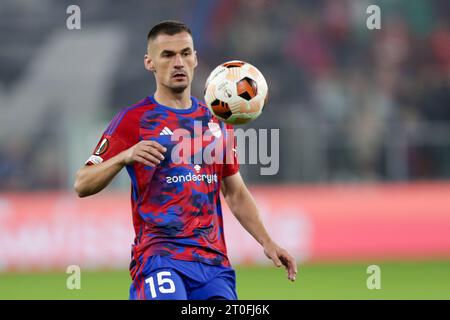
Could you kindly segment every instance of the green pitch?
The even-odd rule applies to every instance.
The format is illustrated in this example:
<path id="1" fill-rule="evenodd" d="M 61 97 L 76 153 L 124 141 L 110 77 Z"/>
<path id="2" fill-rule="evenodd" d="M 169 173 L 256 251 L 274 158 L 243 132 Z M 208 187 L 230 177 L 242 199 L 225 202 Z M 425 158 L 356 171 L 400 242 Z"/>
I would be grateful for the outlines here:
<path id="1" fill-rule="evenodd" d="M 405 262 L 342 264 L 308 264 L 300 266 L 296 282 L 292 283 L 287 280 L 283 269 L 269 266 L 258 267 L 236 266 L 237 275 L 238 295 L 240 299 L 450 299 L 450 261 L 432 262 Z M 66 280 L 68 276 L 63 269 L 61 272 L 41 273 L 0 273 L 0 299 L 127 299 L 130 279 L 127 271 L 86 271 L 81 273 L 81 290 L 67 290 L 66 285 Z M 366 273 L 367 267 L 372 264 L 377 264 L 381 269 L 381 289 L 368 290 L 367 285 L 367 280 L 370 275 Z"/>

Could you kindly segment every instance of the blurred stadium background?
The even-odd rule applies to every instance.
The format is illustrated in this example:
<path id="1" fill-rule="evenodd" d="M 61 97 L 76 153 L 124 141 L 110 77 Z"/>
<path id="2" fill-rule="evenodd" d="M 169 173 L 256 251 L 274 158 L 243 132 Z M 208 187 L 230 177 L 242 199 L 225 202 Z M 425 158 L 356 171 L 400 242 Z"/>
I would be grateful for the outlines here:
<path id="1" fill-rule="evenodd" d="M 179 19 L 191 25 L 200 61 L 192 93 L 201 98 L 206 77 L 215 66 L 227 60 L 240 59 L 253 63 L 265 74 L 270 90 L 270 100 L 262 116 L 247 128 L 280 128 L 280 169 L 276 176 L 260 176 L 258 165 L 242 165 L 241 172 L 252 189 L 268 228 L 276 239 L 296 256 L 301 266 L 296 283 L 288 283 L 282 270 L 272 268 L 259 247 L 226 210 L 225 226 L 229 255 L 237 269 L 239 297 L 248 299 L 450 299 L 450 2 L 446 0 L 334 0 L 294 1 L 274 0 L 110 1 L 2 0 L 0 7 L 0 299 L 127 299 L 130 280 L 127 270 L 130 246 L 133 237 L 129 204 L 129 182 L 125 173 L 118 176 L 108 190 L 94 197 L 79 200 L 72 190 L 74 174 L 89 155 L 114 113 L 154 91 L 153 76 L 143 69 L 146 35 L 152 25 L 164 19 Z M 367 8 L 371 3 L 381 6 L 382 29 L 370 31 L 366 28 Z M 66 290 L 67 265 L 80 265 L 82 290 Z M 72 3 L 81 7 L 81 30 L 68 30 L 66 9 Z M 366 285 L 368 265 L 378 265 L 381 269 L 381 290 L 369 290 Z"/>

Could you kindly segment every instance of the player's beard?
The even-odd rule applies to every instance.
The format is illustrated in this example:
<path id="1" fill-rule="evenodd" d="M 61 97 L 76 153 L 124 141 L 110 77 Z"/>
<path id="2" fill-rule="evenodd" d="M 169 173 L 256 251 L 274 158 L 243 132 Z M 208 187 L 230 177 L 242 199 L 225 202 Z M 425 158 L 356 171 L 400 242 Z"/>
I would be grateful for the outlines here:
<path id="1" fill-rule="evenodd" d="M 180 94 L 184 92 L 189 86 L 191 82 L 190 83 L 190 78 L 187 72 L 185 71 L 174 71 L 171 75 L 171 79 L 169 81 L 169 89 L 175 94 Z M 181 83 L 176 80 L 172 78 L 176 73 L 181 73 L 185 75 L 185 81 L 182 81 Z"/>
<path id="2" fill-rule="evenodd" d="M 168 89 L 169 89 L 175 94 L 180 94 L 184 92 L 189 86 L 190 83 L 188 77 L 187 80 L 185 83 L 175 83 L 177 82 L 170 83 L 169 81 Z"/>
<path id="3" fill-rule="evenodd" d="M 172 92 L 176 94 L 180 94 L 184 92 L 188 87 L 188 85 L 184 85 L 184 84 L 182 85 L 174 86 L 170 86 L 169 88 Z"/>

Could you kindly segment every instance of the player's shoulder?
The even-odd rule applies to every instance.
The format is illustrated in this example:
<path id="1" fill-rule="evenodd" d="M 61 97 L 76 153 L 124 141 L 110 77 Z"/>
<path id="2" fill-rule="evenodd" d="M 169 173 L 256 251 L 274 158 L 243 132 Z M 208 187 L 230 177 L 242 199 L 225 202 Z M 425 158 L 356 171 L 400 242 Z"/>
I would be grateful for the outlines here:
<path id="1" fill-rule="evenodd" d="M 118 113 L 118 115 L 127 116 L 128 116 L 140 113 L 147 110 L 151 110 L 152 108 L 156 107 L 156 105 L 149 97 L 145 97 L 136 103 L 129 106 L 123 107 Z"/>
<path id="2" fill-rule="evenodd" d="M 106 131 L 106 133 L 112 134 L 116 130 L 119 125 L 123 126 L 124 124 L 138 122 L 143 112 L 150 110 L 156 106 L 156 104 L 152 102 L 149 97 L 146 97 L 131 105 L 122 108 L 115 114 Z"/>
<path id="3" fill-rule="evenodd" d="M 194 97 L 193 96 L 195 102 L 196 100 L 198 107 L 198 109 L 202 112 L 209 115 L 213 115 L 212 114 L 205 102 L 201 100 Z"/>
<path id="4" fill-rule="evenodd" d="M 203 108 L 207 110 L 209 110 L 206 104 L 203 100 L 197 99 L 196 99 L 199 106 L 199 107 Z"/>

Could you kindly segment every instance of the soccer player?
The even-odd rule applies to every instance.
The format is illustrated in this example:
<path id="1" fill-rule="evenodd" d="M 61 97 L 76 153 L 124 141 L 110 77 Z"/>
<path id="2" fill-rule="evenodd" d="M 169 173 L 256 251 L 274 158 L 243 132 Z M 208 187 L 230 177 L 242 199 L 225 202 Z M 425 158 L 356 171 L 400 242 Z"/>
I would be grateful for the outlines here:
<path id="1" fill-rule="evenodd" d="M 80 197 L 91 196 L 106 187 L 121 169 L 125 167 L 131 179 L 132 216 L 135 233 L 130 270 L 132 281 L 129 299 L 237 299 L 235 284 L 235 273 L 227 257 L 224 235 L 220 195 L 221 191 L 232 212 L 243 226 L 261 245 L 266 255 L 278 267 L 285 265 L 289 280 L 294 281 L 297 273 L 296 262 L 287 251 L 276 244 L 271 238 L 262 223 L 255 202 L 242 179 L 234 152 L 231 163 L 194 163 L 195 147 L 182 163 L 172 160 L 177 143 L 172 137 L 178 129 L 182 129 L 195 139 L 200 138 L 194 124 L 200 122 L 201 134 L 212 138 L 212 127 L 214 139 L 202 139 L 202 148 L 218 139 L 229 139 L 232 128 L 214 117 L 205 104 L 191 96 L 191 84 L 197 62 L 197 58 L 190 29 L 185 24 L 174 21 L 166 21 L 153 26 L 148 35 L 148 47 L 144 59 L 145 68 L 155 74 L 156 92 L 130 107 L 125 108 L 113 118 L 87 162 L 77 173 L 74 188 Z M 227 150 L 222 150 L 225 158 Z"/>

